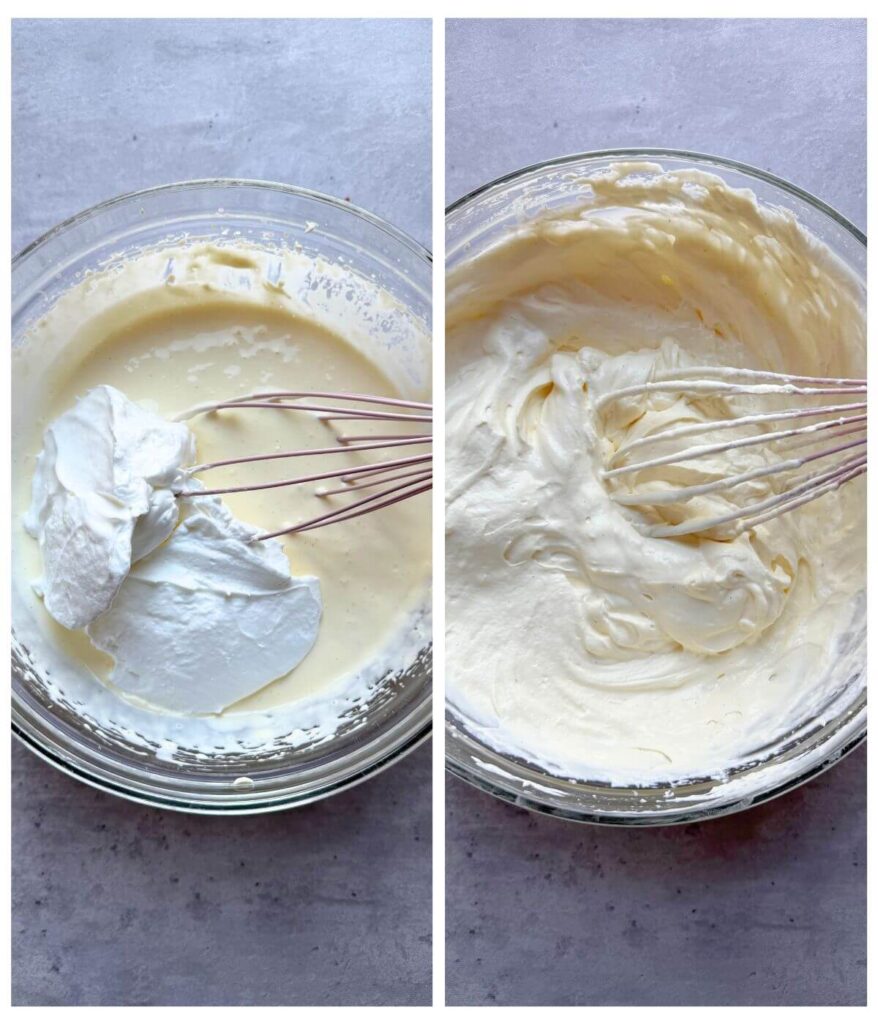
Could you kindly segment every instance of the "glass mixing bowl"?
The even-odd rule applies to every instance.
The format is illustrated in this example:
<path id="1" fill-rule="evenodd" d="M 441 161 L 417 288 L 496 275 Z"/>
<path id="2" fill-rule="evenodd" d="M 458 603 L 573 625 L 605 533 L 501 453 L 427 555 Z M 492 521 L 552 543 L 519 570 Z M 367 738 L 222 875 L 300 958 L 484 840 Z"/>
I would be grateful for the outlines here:
<path id="1" fill-rule="evenodd" d="M 16 638 L 13 615 L 13 732 L 32 750 L 71 775 L 94 786 L 143 803 L 203 813 L 245 813 L 283 809 L 330 795 L 374 775 L 410 751 L 430 734 L 432 658 L 429 644 L 378 684 L 365 708 L 354 709 L 333 738 L 311 746 L 265 746 L 248 752 L 223 750 L 221 740 L 214 749 L 185 752 L 170 762 L 155 742 L 94 726 L 70 703 L 56 698 L 64 680 L 54 679 L 50 690 L 31 651 Z M 306 253 L 344 264 L 389 292 L 407 312 L 429 327 L 431 316 L 432 274 L 430 254 L 414 240 L 381 219 L 338 199 L 281 184 L 221 179 L 167 185 L 115 198 L 69 219 L 26 248 L 12 262 L 12 345 L 20 344 L 28 326 L 40 318 L 70 286 L 107 261 L 184 236 L 189 240 L 239 239 L 264 246 L 301 247 Z"/>
<path id="2" fill-rule="evenodd" d="M 448 771 L 496 797 L 526 808 L 575 821 L 632 826 L 676 824 L 724 815 L 765 802 L 811 779 L 845 756 L 864 739 L 866 728 L 865 665 L 865 624 L 852 631 L 847 663 L 856 665 L 853 671 L 838 669 L 837 685 L 829 701 L 812 720 L 801 723 L 766 749 L 753 751 L 747 762 L 729 772 L 726 778 L 700 778 L 678 784 L 636 788 L 555 777 L 527 760 L 494 751 L 468 732 L 465 720 L 450 703 L 446 710 L 446 754 Z M 513 227 L 551 209 L 563 209 L 582 193 L 581 179 L 621 160 L 648 161 L 667 171 L 695 167 L 718 175 L 733 187 L 750 189 L 762 204 L 789 209 L 812 235 L 829 247 L 862 285 L 865 297 L 866 237 L 834 209 L 799 188 L 761 170 L 729 160 L 689 152 L 658 149 L 624 149 L 567 156 L 519 170 L 486 185 L 455 202 L 446 212 L 446 265 L 449 270 L 484 251 Z"/>

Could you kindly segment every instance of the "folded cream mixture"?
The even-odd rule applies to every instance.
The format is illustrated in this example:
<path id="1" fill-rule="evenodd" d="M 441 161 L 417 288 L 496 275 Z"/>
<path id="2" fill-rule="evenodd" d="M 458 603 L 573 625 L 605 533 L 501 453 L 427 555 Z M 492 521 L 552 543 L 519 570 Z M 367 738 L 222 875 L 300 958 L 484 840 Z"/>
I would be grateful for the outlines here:
<path id="1" fill-rule="evenodd" d="M 696 423 L 716 412 L 690 393 L 631 399 L 607 417 L 595 408 L 602 394 L 677 367 L 724 365 L 812 375 L 865 376 L 864 286 L 785 211 L 764 207 L 751 194 L 697 170 L 661 174 L 657 166 L 625 164 L 581 183 L 581 201 L 514 229 L 482 253 L 453 267 L 447 281 L 446 527 L 447 531 L 447 684 L 450 707 L 466 729 L 494 749 L 522 757 L 556 775 L 619 784 L 655 784 L 724 773 L 761 752 L 820 710 L 849 677 L 833 668 L 862 619 L 865 587 L 865 502 L 862 478 L 795 511 L 734 536 L 646 537 L 641 512 L 615 503 L 601 474 L 608 453 L 656 426 Z M 734 471 L 746 472 L 760 455 L 748 448 L 727 457 Z M 763 498 L 775 483 L 762 477 L 746 487 L 748 501 Z M 699 512 L 709 517 L 727 510 L 724 497 L 702 499 Z"/>

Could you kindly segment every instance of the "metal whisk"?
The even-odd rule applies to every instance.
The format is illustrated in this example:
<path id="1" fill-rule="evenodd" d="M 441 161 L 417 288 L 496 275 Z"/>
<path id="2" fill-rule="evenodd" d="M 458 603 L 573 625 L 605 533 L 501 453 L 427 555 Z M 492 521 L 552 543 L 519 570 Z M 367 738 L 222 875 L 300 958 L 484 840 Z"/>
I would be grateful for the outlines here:
<path id="1" fill-rule="evenodd" d="M 801 398 L 805 404 L 715 419 L 663 429 L 620 446 L 608 459 L 602 477 L 611 484 L 613 497 L 619 504 L 653 511 L 662 506 L 677 506 L 706 495 L 729 495 L 735 488 L 761 478 L 779 477 L 774 494 L 712 518 L 684 517 L 680 523 L 641 524 L 642 532 L 653 537 L 679 537 L 727 526 L 738 533 L 801 506 L 863 474 L 867 470 L 866 437 L 867 426 L 866 401 L 826 401 L 867 394 L 865 379 L 818 378 L 733 368 L 704 366 L 673 370 L 645 382 L 606 393 L 595 403 L 598 415 L 606 415 L 613 405 L 625 399 L 675 392 L 706 399 L 742 396 L 772 396 Z M 762 463 L 754 468 L 674 489 L 652 490 L 643 486 L 655 468 L 685 465 L 697 471 L 697 460 L 755 446 L 763 447 Z M 752 427 L 732 440 L 687 445 L 686 437 Z M 821 418 L 814 424 L 782 425 Z M 672 450 L 658 453 L 670 443 Z"/>
<path id="2" fill-rule="evenodd" d="M 321 498 L 365 489 L 374 493 L 292 526 L 261 535 L 255 540 L 266 540 L 287 534 L 300 533 L 361 516 L 423 493 L 432 487 L 432 451 L 355 466 L 349 465 L 301 476 L 242 486 L 179 491 L 178 497 L 209 496 L 289 487 L 324 481 L 337 482 L 340 486 L 314 489 Z M 198 405 L 174 417 L 178 421 L 227 409 L 286 410 L 316 414 L 321 421 L 333 424 L 344 421 L 399 422 L 416 425 L 432 423 L 432 407 L 429 403 L 343 392 L 274 392 L 245 394 L 221 402 Z M 190 467 L 188 472 L 191 477 L 222 467 L 310 456 L 328 456 L 432 444 L 432 432 L 407 434 L 361 435 L 336 433 L 336 444 L 331 447 L 285 451 L 220 460 Z"/>

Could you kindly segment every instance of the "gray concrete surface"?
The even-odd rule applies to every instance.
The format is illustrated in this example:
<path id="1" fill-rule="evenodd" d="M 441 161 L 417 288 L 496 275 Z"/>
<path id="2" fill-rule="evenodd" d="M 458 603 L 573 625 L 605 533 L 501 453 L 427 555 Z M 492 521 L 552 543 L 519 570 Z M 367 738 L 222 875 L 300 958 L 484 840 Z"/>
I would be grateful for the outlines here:
<path id="1" fill-rule="evenodd" d="M 16 21 L 13 27 L 13 239 L 17 249 L 64 218 L 113 195 L 174 180 L 222 176 L 240 176 L 295 184 L 346 198 L 384 217 L 430 247 L 431 203 L 431 24 L 426 20 L 167 21 L 162 20 Z"/>
<path id="2" fill-rule="evenodd" d="M 447 816 L 447 978 L 449 1004 L 854 1005 L 865 1001 L 865 751 L 860 751 L 821 779 L 766 807 L 714 823 L 675 830 L 620 832 L 567 824 L 513 810 L 457 781 L 449 780 Z M 447 30 L 446 190 L 449 201 L 500 174 L 535 161 L 575 151 L 639 145 L 688 148 L 755 163 L 810 189 L 865 229 L 865 23 L 861 21 L 450 21 Z"/>
<path id="3" fill-rule="evenodd" d="M 13 1000 L 16 1005 L 180 1005 L 423 1004 L 431 1001 L 430 757 L 425 747 L 377 778 L 320 805 L 284 814 L 226 820 L 206 819 L 148 810 L 90 790 L 42 763 L 16 744 L 13 762 Z M 428 22 L 243 22 L 17 21 L 13 33 L 13 241 L 16 250 L 70 214 L 120 192 L 183 178 L 229 175 L 282 180 L 350 198 L 430 244 L 430 26 Z"/>
<path id="4" fill-rule="evenodd" d="M 866 199 L 866 40 L 864 20 L 585 20 L 542 21 L 490 20 L 446 22 L 446 200 L 450 202 L 490 179 L 534 162 L 569 153 L 640 145 L 695 150 L 758 165 L 826 199 L 865 231 Z"/>
<path id="5" fill-rule="evenodd" d="M 652 830 L 619 830 L 559 821 L 505 805 L 453 778 L 447 785 L 446 997 L 449 1005 L 662 1005 L 833 1006 L 866 1005 L 866 749 L 861 749 L 819 779 L 763 807 L 709 823 Z"/>
<path id="6" fill-rule="evenodd" d="M 12 885 L 13 1006 L 114 1006 L 425 1005 L 431 1000 L 431 906 L 430 902 L 431 766 L 429 746 L 424 746 L 383 774 L 331 799 L 290 812 L 228 819 L 191 816 L 139 807 L 70 780 L 16 743 L 13 748 Z"/>

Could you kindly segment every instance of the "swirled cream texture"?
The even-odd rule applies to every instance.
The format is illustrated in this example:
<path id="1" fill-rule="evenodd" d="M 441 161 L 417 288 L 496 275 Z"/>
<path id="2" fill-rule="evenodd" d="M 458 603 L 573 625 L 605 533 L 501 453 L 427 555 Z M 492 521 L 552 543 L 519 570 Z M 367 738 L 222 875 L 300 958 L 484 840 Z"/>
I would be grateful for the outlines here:
<path id="1" fill-rule="evenodd" d="M 863 480 L 740 534 L 673 538 L 644 536 L 645 513 L 616 503 L 601 472 L 611 451 L 654 430 L 749 411 L 685 393 L 625 401 L 605 413 L 597 408 L 601 395 L 678 366 L 727 365 L 814 375 L 861 376 L 866 362 L 862 286 L 788 214 L 759 205 L 753 196 L 699 171 L 663 173 L 653 165 L 620 165 L 585 184 L 579 205 L 526 224 L 448 274 L 447 439 L 447 665 L 449 702 L 471 732 L 496 749 L 525 757 L 557 775 L 627 784 L 654 784 L 725 773 L 816 714 L 844 681 L 833 677 L 833 661 L 861 606 L 865 584 Z M 772 483 L 761 477 L 729 497 L 699 499 L 697 513 L 711 516 L 769 494 Z M 762 456 L 749 449 L 723 456 L 726 472 L 747 472 Z M 680 486 L 671 469 L 648 482 L 659 489 Z"/>

